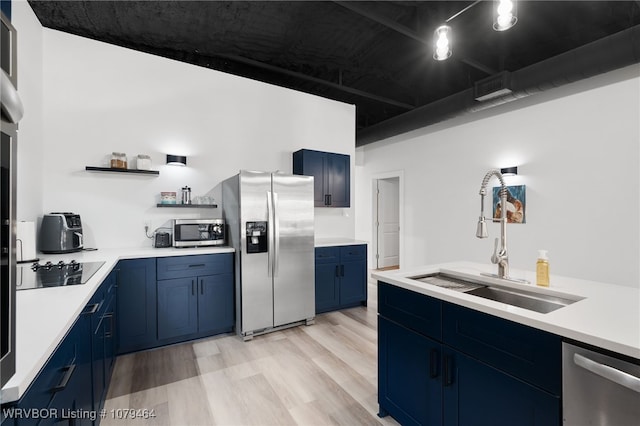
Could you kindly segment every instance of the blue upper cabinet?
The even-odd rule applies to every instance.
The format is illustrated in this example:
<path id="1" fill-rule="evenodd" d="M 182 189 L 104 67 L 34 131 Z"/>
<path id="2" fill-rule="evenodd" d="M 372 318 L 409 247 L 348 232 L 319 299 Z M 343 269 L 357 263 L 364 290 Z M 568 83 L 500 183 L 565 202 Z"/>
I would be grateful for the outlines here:
<path id="1" fill-rule="evenodd" d="M 293 153 L 293 173 L 301 175 L 314 176 L 314 205 L 317 207 L 350 207 L 350 156 L 348 155 L 303 149 Z"/>

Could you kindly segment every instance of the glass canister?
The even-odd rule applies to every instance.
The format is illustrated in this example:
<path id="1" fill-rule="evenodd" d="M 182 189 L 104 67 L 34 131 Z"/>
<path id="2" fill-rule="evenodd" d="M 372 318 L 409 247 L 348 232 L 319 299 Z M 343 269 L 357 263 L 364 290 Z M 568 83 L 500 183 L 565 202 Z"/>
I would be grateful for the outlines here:
<path id="1" fill-rule="evenodd" d="M 127 158 L 125 153 L 116 152 L 112 152 L 110 164 L 111 168 L 115 168 L 126 169 L 127 167 Z"/>
<path id="2" fill-rule="evenodd" d="M 118 168 L 119 154 L 118 152 L 112 152 L 111 156 L 110 165 L 111 168 Z"/>
<path id="3" fill-rule="evenodd" d="M 147 155 L 139 154 L 138 156 L 137 154 L 136 164 L 136 168 L 139 170 L 150 170 L 151 168 L 151 159 L 149 155 Z"/>

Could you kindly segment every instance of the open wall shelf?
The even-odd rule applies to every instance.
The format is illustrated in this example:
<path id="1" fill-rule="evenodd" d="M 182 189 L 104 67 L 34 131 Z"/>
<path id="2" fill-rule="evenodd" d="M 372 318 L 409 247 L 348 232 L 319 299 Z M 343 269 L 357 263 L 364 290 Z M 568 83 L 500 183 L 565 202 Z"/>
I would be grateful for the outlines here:
<path id="1" fill-rule="evenodd" d="M 146 170 L 128 169 L 110 168 L 106 167 L 102 167 L 86 166 L 85 169 L 87 171 L 101 172 L 120 173 L 138 174 L 159 176 L 159 171 L 155 170 Z"/>

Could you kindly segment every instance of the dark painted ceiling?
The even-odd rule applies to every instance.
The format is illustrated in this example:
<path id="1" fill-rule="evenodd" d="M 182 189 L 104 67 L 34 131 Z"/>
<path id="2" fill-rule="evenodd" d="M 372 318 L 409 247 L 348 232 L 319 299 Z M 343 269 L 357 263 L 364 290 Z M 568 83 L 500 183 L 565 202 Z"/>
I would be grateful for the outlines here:
<path id="1" fill-rule="evenodd" d="M 357 127 L 359 134 L 419 108 L 472 88 L 475 82 L 502 71 L 514 72 L 640 24 L 640 1 L 518 1 L 518 23 L 508 31 L 496 32 L 492 28 L 494 2 L 446 1 L 136 1 L 76 1 L 28 0 L 42 26 L 306 92 L 356 105 Z M 432 58 L 433 30 L 447 19 L 471 5 L 473 6 L 449 22 L 453 32 L 453 57 L 440 63 Z"/>

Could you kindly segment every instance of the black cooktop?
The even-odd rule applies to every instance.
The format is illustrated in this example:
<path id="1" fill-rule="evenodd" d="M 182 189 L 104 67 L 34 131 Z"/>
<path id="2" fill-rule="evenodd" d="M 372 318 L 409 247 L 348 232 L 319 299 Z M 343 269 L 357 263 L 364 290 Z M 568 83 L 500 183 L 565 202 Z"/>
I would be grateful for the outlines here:
<path id="1" fill-rule="evenodd" d="M 48 262 L 44 264 L 35 263 L 32 265 L 18 265 L 16 273 L 16 290 L 22 290 L 38 288 L 78 285 L 86 283 L 102 266 L 105 262 L 101 261 L 97 262 L 77 262 L 73 260 L 68 263 L 61 261 L 57 263 Z"/>

